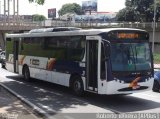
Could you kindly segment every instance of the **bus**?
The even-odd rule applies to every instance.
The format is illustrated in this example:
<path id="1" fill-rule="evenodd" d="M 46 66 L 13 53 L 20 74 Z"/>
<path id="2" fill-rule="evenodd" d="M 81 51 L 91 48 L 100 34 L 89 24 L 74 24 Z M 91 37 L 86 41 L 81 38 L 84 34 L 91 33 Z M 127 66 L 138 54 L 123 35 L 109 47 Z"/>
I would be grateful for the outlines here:
<path id="1" fill-rule="evenodd" d="M 144 91 L 151 90 L 153 85 L 154 78 L 153 77 L 153 60 L 152 53 L 149 41 L 149 35 L 146 31 L 138 29 L 128 28 L 109 28 L 105 29 L 89 29 L 85 30 L 83 29 L 67 31 L 62 31 L 54 32 L 47 30 L 40 30 L 32 32 L 16 34 L 6 34 L 6 69 L 12 72 L 17 73 L 24 76 L 24 80 L 30 80 L 33 78 L 57 84 L 72 88 L 73 92 L 77 95 L 81 95 L 85 92 L 92 92 L 98 94 L 106 95 L 119 94 L 127 94 Z"/>

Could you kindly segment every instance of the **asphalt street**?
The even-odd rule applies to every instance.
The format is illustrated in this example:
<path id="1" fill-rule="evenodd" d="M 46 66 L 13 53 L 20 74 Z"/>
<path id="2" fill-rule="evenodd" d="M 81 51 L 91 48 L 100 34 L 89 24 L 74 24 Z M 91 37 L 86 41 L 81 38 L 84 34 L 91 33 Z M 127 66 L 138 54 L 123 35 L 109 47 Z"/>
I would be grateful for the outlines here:
<path id="1" fill-rule="evenodd" d="M 19 76 L 4 69 L 0 69 L 0 82 L 7 87 L 12 90 L 25 99 L 30 102 L 42 111 L 43 111 L 48 118 L 52 118 L 54 119 L 58 118 L 63 115 L 63 119 L 74 119 L 74 118 L 78 119 L 85 118 L 82 116 L 85 116 L 89 118 L 96 118 L 96 114 L 99 113 L 109 113 L 113 114 L 122 113 L 160 113 L 160 93 L 156 93 L 151 91 L 144 92 L 142 93 L 138 93 L 125 96 L 104 96 L 88 93 L 83 97 L 77 97 L 72 94 L 70 89 L 65 87 L 46 82 L 33 79 L 33 81 L 31 82 L 27 82 L 23 80 L 22 76 Z"/>

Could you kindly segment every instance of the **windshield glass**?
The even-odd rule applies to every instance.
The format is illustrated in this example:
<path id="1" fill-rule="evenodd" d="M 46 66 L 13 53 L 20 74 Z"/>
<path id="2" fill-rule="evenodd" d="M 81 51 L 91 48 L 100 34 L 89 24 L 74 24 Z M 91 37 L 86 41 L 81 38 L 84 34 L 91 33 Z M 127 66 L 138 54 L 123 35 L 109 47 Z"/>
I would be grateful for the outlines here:
<path id="1" fill-rule="evenodd" d="M 149 45 L 148 43 L 113 43 L 111 46 L 111 54 L 112 70 L 115 71 L 138 71 L 147 70 L 151 69 L 151 61 Z"/>

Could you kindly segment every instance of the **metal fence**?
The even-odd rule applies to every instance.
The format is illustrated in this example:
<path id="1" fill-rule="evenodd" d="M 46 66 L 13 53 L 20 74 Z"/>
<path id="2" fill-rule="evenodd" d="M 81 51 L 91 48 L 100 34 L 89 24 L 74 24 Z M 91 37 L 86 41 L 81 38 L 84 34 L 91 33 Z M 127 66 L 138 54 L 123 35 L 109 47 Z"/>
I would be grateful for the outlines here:
<path id="1" fill-rule="evenodd" d="M 25 30 L 29 30 L 42 27 L 40 23 L 39 25 L 39 22 L 31 22 L 17 21 L 12 21 L 8 22 L 0 21 L 0 30 L 3 31 L 8 30 L 6 31 L 10 31 Z"/>
<path id="2" fill-rule="evenodd" d="M 124 27 L 135 28 L 148 29 L 152 30 L 153 26 L 153 23 L 151 22 L 139 23 L 141 22 L 133 22 L 135 23 L 131 22 L 106 22 L 90 21 L 79 21 L 77 22 L 73 21 L 69 21 L 53 20 L 47 20 L 42 22 L 41 21 L 41 25 L 45 27 L 50 26 L 72 26 L 84 28 L 89 27 L 87 28 L 99 27 L 99 28 L 103 27 L 107 28 L 108 27 Z M 155 24 L 156 29 L 160 28 L 160 23 L 156 23 L 156 26 Z"/>

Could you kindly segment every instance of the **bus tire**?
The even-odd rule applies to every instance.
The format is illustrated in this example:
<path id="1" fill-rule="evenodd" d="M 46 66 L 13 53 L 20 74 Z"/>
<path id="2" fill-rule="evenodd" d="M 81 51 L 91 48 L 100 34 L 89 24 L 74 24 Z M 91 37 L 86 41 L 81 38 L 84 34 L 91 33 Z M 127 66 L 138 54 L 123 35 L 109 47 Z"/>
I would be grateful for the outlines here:
<path id="1" fill-rule="evenodd" d="M 24 66 L 23 70 L 23 74 L 24 78 L 26 81 L 30 81 L 30 72 L 28 66 Z"/>
<path id="2" fill-rule="evenodd" d="M 78 96 L 83 96 L 84 94 L 84 87 L 81 77 L 77 75 L 78 76 L 74 76 L 72 79 L 72 89 L 74 94 Z"/>

